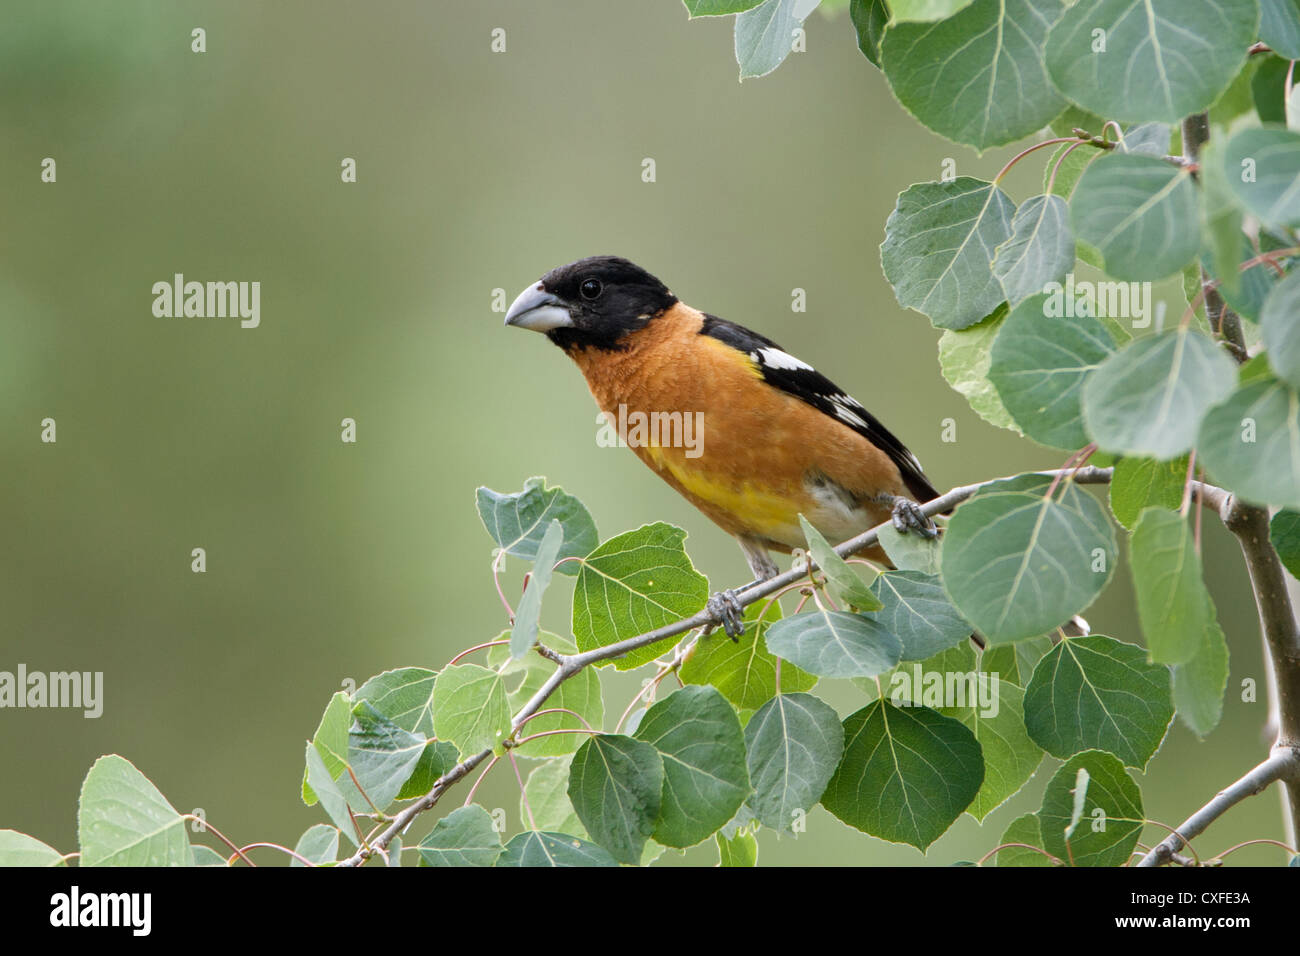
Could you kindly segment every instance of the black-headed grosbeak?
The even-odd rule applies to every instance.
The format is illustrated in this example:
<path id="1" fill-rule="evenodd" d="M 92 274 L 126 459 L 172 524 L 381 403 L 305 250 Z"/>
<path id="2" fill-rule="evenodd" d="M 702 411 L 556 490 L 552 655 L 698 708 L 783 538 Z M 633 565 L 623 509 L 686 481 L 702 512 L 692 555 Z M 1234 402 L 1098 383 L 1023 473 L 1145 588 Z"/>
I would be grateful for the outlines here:
<path id="1" fill-rule="evenodd" d="M 756 332 L 683 304 L 661 281 L 626 259 L 600 255 L 555 268 L 519 295 L 507 311 L 504 324 L 542 332 L 578 364 L 598 405 L 607 417 L 663 414 L 702 414 L 703 442 L 695 449 L 654 441 L 628 442 L 644 463 L 738 541 L 755 576 L 761 581 L 779 572 L 768 552 L 807 547 L 799 520 L 800 513 L 834 545 L 892 518 L 895 528 L 931 536 L 938 532 L 917 506 L 938 497 L 916 457 L 861 404 L 808 365 Z M 720 612 L 729 635 L 737 632 L 738 615 L 732 592 L 722 592 Z M 865 556 L 892 567 L 879 546 L 864 551 Z"/>

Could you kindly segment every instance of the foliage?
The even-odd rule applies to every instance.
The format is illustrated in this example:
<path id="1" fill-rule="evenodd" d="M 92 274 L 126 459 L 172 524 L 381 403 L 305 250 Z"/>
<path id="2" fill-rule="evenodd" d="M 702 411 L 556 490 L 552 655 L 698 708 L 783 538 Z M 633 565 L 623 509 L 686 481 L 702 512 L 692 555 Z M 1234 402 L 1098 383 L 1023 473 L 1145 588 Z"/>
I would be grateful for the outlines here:
<path id="1" fill-rule="evenodd" d="M 746 597 L 745 632 L 733 643 L 704 612 L 712 586 L 688 557 L 684 530 L 659 522 L 602 539 L 580 500 L 533 477 L 515 494 L 478 489 L 477 509 L 494 543 L 492 575 L 509 559 L 529 565 L 528 584 L 504 631 L 436 670 L 422 665 L 385 672 L 330 700 L 306 751 L 302 798 L 328 816 L 295 842 L 295 861 L 310 866 L 381 859 L 430 866 L 637 865 L 670 848 L 715 845 L 722 865 L 754 865 L 762 832 L 799 834 L 818 805 L 849 827 L 926 852 L 964 812 L 982 820 L 1025 785 L 1045 759 L 1054 762 L 1039 811 L 1016 818 L 990 846 L 998 865 L 1126 865 L 1146 823 L 1138 780 L 1177 716 L 1201 736 L 1217 726 L 1228 676 L 1228 647 L 1204 580 L 1196 491 L 1276 510 L 1264 558 L 1300 572 L 1300 271 L 1291 271 L 1300 254 L 1300 130 L 1277 123 L 1283 73 L 1250 66 L 1249 47 L 1260 38 L 1285 57 L 1300 56 L 1300 12 L 1284 1 L 1261 0 L 1145 0 L 1076 0 L 852 0 L 848 14 L 860 48 L 906 110 L 932 131 L 978 151 L 1006 145 L 1052 125 L 1058 132 L 1017 153 L 993 180 L 955 174 L 905 187 L 883 229 L 880 264 L 900 303 L 944 331 L 939 347 L 943 373 L 982 418 L 1048 448 L 1074 451 L 1062 470 L 989 480 L 957 497 L 938 546 L 882 528 L 857 545 L 881 542 L 896 566 L 867 576 L 807 525 L 809 553 L 780 586 Z M 216 831 L 179 813 L 130 762 L 114 754 L 93 765 L 80 793 L 80 865 L 203 865 L 236 860 L 190 838 Z M 770 74 L 795 50 L 818 0 L 684 0 L 691 17 L 735 16 L 735 53 L 743 77 Z M 416 839 L 397 835 L 467 775 L 526 758 L 518 832 L 470 797 Z M 1115 525 L 1125 534 L 1139 617 L 1126 634 L 1079 636 L 1066 628 L 1113 580 L 1120 555 Z M 1194 299 L 1175 326 L 1161 329 L 1142 304 L 1143 283 L 1187 275 Z M 27 835 L 0 830 L 0 864 L 63 865 L 69 858 Z M 1117 455 L 1107 509 L 1072 473 L 1095 451 Z M 1007 170 L 1047 149 L 1042 193 L 1017 199 L 1002 185 Z M 612 669 L 655 668 L 632 702 L 605 707 Z M 553 570 L 572 576 L 571 637 L 541 631 L 542 612 L 565 600 Z M 1210 112 L 1203 138 L 1168 156 L 1174 125 Z M 826 700 L 832 683 L 863 698 L 845 717 Z M 1079 259 L 1103 270 L 1099 282 L 1075 282 Z M 1223 316 L 1223 298 L 1248 325 L 1244 340 Z M 793 614 L 781 608 L 780 592 L 801 597 Z"/>

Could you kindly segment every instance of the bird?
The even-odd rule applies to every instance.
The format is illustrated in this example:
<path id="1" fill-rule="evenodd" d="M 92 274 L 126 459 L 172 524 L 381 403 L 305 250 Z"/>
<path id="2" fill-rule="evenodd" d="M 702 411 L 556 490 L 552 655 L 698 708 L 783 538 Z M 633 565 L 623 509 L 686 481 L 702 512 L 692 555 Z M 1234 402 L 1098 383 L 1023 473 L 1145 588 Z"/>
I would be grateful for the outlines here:
<path id="1" fill-rule="evenodd" d="M 505 325 L 542 333 L 578 365 L 599 408 L 610 421 L 621 421 L 620 437 L 648 467 L 737 541 L 757 582 L 780 572 L 769 552 L 790 553 L 808 546 L 799 518 L 803 516 L 833 545 L 889 520 L 899 532 L 935 537 L 939 531 L 919 506 L 939 497 L 915 455 L 857 400 L 764 335 L 685 304 L 659 279 L 626 258 L 601 254 L 553 268 L 519 294 L 505 313 Z M 712 595 L 708 607 L 734 640 L 743 628 L 735 590 Z M 683 423 L 688 415 L 702 426 L 695 449 L 680 440 L 687 429 L 645 430 L 639 437 L 627 422 Z M 890 569 L 894 565 L 876 544 L 860 553 Z"/>

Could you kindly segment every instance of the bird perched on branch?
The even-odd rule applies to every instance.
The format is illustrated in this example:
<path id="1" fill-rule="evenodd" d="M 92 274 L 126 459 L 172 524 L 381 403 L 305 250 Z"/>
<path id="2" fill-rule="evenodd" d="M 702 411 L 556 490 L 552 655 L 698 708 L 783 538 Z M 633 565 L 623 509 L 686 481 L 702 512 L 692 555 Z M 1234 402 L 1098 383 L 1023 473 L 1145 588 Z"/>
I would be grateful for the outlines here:
<path id="1" fill-rule="evenodd" d="M 934 536 L 938 531 L 917 505 L 938 497 L 916 457 L 861 404 L 808 365 L 756 332 L 685 305 L 659 280 L 626 259 L 600 255 L 558 267 L 524 290 L 508 309 L 504 324 L 542 332 L 578 364 L 600 409 L 620 426 L 620 436 L 646 465 L 738 541 L 755 576 L 762 581 L 779 572 L 768 550 L 785 553 L 807 546 L 799 520 L 800 513 L 834 545 L 890 519 L 899 531 Z M 734 592 L 723 591 L 710 602 L 732 637 L 739 633 L 740 612 Z M 695 444 L 673 439 L 685 436 L 689 417 L 703 426 Z M 892 568 L 878 545 L 863 554 Z M 628 423 L 650 424 L 639 436 Z"/>

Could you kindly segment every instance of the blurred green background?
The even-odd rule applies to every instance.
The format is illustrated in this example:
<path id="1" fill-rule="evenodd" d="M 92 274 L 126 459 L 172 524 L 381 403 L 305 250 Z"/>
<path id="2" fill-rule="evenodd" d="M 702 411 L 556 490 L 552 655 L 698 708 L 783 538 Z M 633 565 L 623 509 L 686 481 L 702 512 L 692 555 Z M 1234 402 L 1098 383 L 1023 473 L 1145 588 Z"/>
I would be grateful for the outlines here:
<path id="1" fill-rule="evenodd" d="M 959 173 L 990 177 L 1012 151 L 979 156 L 926 132 L 894 102 L 881 76 L 859 53 L 846 11 L 816 13 L 807 23 L 808 47 L 767 78 L 738 83 L 729 18 L 689 22 L 679 0 L 437 3 L 90 3 L 10 3 L 0 42 L 0 167 L 5 228 L 0 234 L 0 669 L 104 671 L 106 708 L 98 721 L 70 711 L 0 710 L 0 824 L 75 850 L 78 783 L 98 754 L 125 754 L 184 812 L 197 807 L 235 840 L 287 842 L 324 815 L 299 801 L 303 746 L 334 690 L 400 664 L 440 667 L 458 650 L 493 637 L 505 624 L 489 571 L 491 544 L 473 508 L 476 485 L 511 491 L 537 473 L 585 500 L 605 537 L 656 519 L 684 525 L 692 558 L 718 588 L 748 579 L 739 549 L 624 450 L 596 447 L 595 407 L 576 369 L 541 337 L 503 328 L 492 290 L 514 294 L 552 266 L 594 253 L 624 254 L 656 273 L 690 304 L 755 327 L 814 364 L 868 405 L 919 454 L 939 488 L 1058 463 L 1062 456 L 982 423 L 939 376 L 935 332 L 921 315 L 901 310 L 881 275 L 877 248 L 897 192 L 955 158 Z M 1144 781 L 1148 814 L 1173 824 L 1260 758 L 1265 704 L 1240 702 L 1241 679 L 1263 680 L 1257 624 L 1235 543 L 1207 520 L 1207 572 L 1233 652 L 1225 721 L 1204 744 L 1176 725 Z M 926 856 L 852 832 L 818 808 L 799 839 L 760 834 L 761 863 L 911 864 L 981 857 L 1016 815 L 1036 808 L 1051 759 L 1023 792 L 979 826 L 966 816 Z M 151 285 L 178 272 L 197 280 L 260 280 L 262 326 L 246 331 L 234 319 L 154 318 Z M 1282 832 L 1277 799 L 1271 795 L 1219 823 L 1201 851 Z M 1138 641 L 1126 567 L 1088 616 L 1097 631 Z M 479 792 L 518 828 L 516 783 L 502 766 Z M 543 623 L 567 630 L 569 578 L 550 591 Z M 608 683 L 607 710 L 619 714 L 638 684 L 626 675 Z M 847 681 L 825 689 L 843 715 L 864 703 Z M 1017 199 L 1033 194 L 1041 163 L 1009 180 Z M 714 863 L 712 844 L 661 862 Z M 357 419 L 358 444 L 339 442 L 341 418 Z M 58 444 L 39 442 L 44 417 L 57 419 Z M 357 159 L 358 183 L 340 182 L 342 158 Z M 40 182 L 42 158 L 57 159 L 57 184 Z M 192 28 L 207 29 L 207 53 L 190 52 Z M 192 548 L 207 549 L 207 573 L 190 572 Z M 1275 852 L 1249 849 L 1233 860 L 1277 862 Z M 791 313 L 792 288 L 807 289 L 808 312 Z M 958 443 L 940 442 L 941 421 L 956 419 Z M 507 30 L 507 53 L 489 51 L 494 27 Z M 656 160 L 657 182 L 641 182 L 644 157 Z M 505 582 L 517 594 L 521 567 L 514 562 Z"/>

